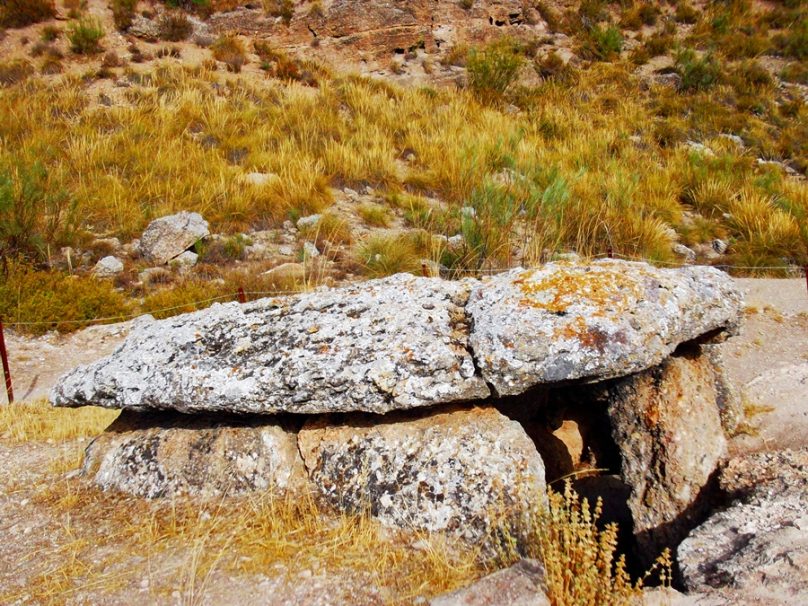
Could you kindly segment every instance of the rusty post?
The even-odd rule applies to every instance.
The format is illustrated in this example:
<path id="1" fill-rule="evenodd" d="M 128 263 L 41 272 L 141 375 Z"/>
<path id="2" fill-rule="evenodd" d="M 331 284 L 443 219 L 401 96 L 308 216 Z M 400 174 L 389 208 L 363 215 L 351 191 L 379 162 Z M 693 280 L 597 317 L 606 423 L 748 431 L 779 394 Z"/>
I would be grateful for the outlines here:
<path id="1" fill-rule="evenodd" d="M 11 375 L 8 360 L 4 336 L 2 317 L 0 315 L 0 357 L 2 358 L 2 362 L 5 380 L 5 384 L 8 401 L 9 404 L 13 403 L 14 398 Z"/>
<path id="2" fill-rule="evenodd" d="M 422 275 L 425 277 L 429 277 L 430 275 L 429 267 L 428 267 L 427 263 L 426 263 L 422 261 L 421 266 Z"/>
<path id="3" fill-rule="evenodd" d="M 609 259 L 612 259 L 613 257 L 613 250 L 611 246 L 610 245 L 607 249 L 607 255 Z"/>
<path id="4" fill-rule="evenodd" d="M 246 296 L 243 287 L 239 287 L 238 290 L 238 301 L 243 304 L 247 302 Z"/>

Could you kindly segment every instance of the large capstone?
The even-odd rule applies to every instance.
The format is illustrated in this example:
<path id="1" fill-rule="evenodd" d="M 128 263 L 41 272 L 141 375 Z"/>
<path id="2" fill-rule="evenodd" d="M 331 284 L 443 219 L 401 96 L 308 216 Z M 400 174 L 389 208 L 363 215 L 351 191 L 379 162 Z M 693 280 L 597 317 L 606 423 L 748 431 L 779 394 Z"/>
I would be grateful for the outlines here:
<path id="1" fill-rule="evenodd" d="M 145 318 L 136 323 L 124 344 L 109 357 L 71 372 L 60 380 L 50 397 L 57 406 L 93 405 L 135 409 L 174 409 L 186 412 L 229 411 L 252 413 L 323 413 L 345 411 L 387 411 L 486 398 L 490 391 L 477 373 L 468 346 L 468 330 L 463 307 L 468 295 L 469 283 L 443 281 L 400 274 L 390 278 L 285 298 L 265 299 L 243 305 L 236 303 L 216 304 L 205 310 L 160 321 Z"/>
<path id="2" fill-rule="evenodd" d="M 492 407 L 475 407 L 470 409 L 452 409 L 431 413 L 424 411 L 387 415 L 383 417 L 348 415 L 342 419 L 316 419 L 309 422 L 299 433 L 299 446 L 313 486 L 332 505 L 349 512 L 368 511 L 386 525 L 403 528 L 446 533 L 480 544 L 493 551 L 508 545 L 526 553 L 537 506 L 543 502 L 545 492 L 543 464 L 532 442 L 519 423 L 510 420 Z"/>
<path id="3" fill-rule="evenodd" d="M 495 277 L 473 287 L 467 306 L 472 325 L 469 342 L 483 376 L 501 396 L 519 394 L 536 385 L 558 383 L 577 379 L 600 380 L 628 375 L 659 364 L 681 344 L 704 336 L 734 330 L 740 316 L 741 298 L 728 275 L 714 268 L 700 266 L 677 269 L 658 269 L 643 263 L 605 260 L 589 264 L 552 263 L 535 270 L 518 269 Z"/>
<path id="4" fill-rule="evenodd" d="M 112 489 L 147 498 L 171 497 L 184 494 L 206 497 L 241 494 L 256 491 L 270 491 L 276 494 L 300 490 L 305 484 L 305 472 L 299 455 L 295 428 L 286 424 L 226 417 L 189 416 L 171 412 L 145 414 L 125 410 L 112 425 L 89 445 L 86 451 L 82 473 L 102 489 Z"/>

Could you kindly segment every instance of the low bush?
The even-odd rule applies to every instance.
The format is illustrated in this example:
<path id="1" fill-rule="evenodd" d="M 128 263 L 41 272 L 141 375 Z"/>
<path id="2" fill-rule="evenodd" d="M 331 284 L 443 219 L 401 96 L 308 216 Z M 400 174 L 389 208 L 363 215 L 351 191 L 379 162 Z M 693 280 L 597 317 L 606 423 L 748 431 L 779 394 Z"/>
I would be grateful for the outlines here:
<path id="1" fill-rule="evenodd" d="M 247 57 L 245 48 L 242 42 L 236 37 L 232 35 L 221 35 L 211 47 L 214 58 L 218 61 L 225 63 L 228 70 L 235 73 L 239 73 L 241 69 L 247 62 Z"/>
<path id="2" fill-rule="evenodd" d="M 100 44 L 101 39 L 105 36 L 103 27 L 97 19 L 88 17 L 72 22 L 67 26 L 67 37 L 70 43 L 71 50 L 77 54 L 95 54 L 102 51 Z"/>
<path id="3" fill-rule="evenodd" d="M 682 0 L 677 3 L 675 14 L 675 18 L 677 22 L 687 24 L 694 24 L 698 22 L 700 14 L 698 10 L 689 2 L 685 0 Z"/>
<path id="4" fill-rule="evenodd" d="M 45 260 L 47 246 L 66 243 L 72 234 L 76 219 L 76 201 L 50 178 L 48 171 L 38 161 L 31 164 L 14 164 L 0 168 L 0 251 L 4 257 L 23 257 L 35 262 Z"/>
<path id="5" fill-rule="evenodd" d="M 135 9 L 137 5 L 137 0 L 112 0 L 111 7 L 115 26 L 118 30 L 123 31 L 127 30 L 131 26 L 135 13 Z"/>
<path id="6" fill-rule="evenodd" d="M 597 25 L 588 30 L 581 44 L 581 52 L 585 57 L 602 61 L 612 59 L 622 51 L 623 42 L 623 38 L 620 30 L 613 26 L 604 27 Z"/>
<path id="7" fill-rule="evenodd" d="M 186 14 L 176 11 L 172 11 L 162 15 L 159 22 L 159 37 L 163 40 L 177 42 L 187 39 L 193 32 L 193 26 Z"/>
<path id="8" fill-rule="evenodd" d="M 58 39 L 62 32 L 59 28 L 51 25 L 46 25 L 42 30 L 41 34 L 41 38 L 43 42 L 53 42 Z"/>
<path id="9" fill-rule="evenodd" d="M 397 234 L 395 235 L 372 235 L 360 244 L 356 252 L 357 261 L 362 268 L 365 275 L 372 278 L 382 277 L 403 272 L 419 274 L 421 270 L 421 263 L 420 259 L 424 256 L 412 237 L 406 234 Z"/>
<path id="10" fill-rule="evenodd" d="M 535 7 L 551 32 L 556 32 L 560 30 L 562 24 L 560 15 L 549 3 L 543 0 L 540 0 L 536 3 Z"/>
<path id="11" fill-rule="evenodd" d="M 675 68 L 681 79 L 680 89 L 684 91 L 706 90 L 719 83 L 722 78 L 722 69 L 717 59 L 711 53 L 699 57 L 693 49 L 682 49 L 677 54 L 675 60 Z"/>
<path id="12" fill-rule="evenodd" d="M 269 15 L 275 17 L 280 17 L 287 26 L 291 21 L 294 15 L 294 4 L 292 0 L 263 0 L 264 11 Z"/>
<path id="13" fill-rule="evenodd" d="M 53 0 L 4 0 L 0 5 L 0 27 L 15 28 L 23 27 L 46 20 L 53 18 L 56 13 L 55 6 Z"/>
<path id="14" fill-rule="evenodd" d="M 501 39 L 486 46 L 481 49 L 472 49 L 469 53 L 466 66 L 467 70 L 469 87 L 473 95 L 480 101 L 484 103 L 495 103 L 501 101 L 507 91 L 516 80 L 523 60 L 513 42 L 508 39 Z"/>
<path id="15" fill-rule="evenodd" d="M 388 227 L 392 221 L 392 217 L 389 208 L 376 204 L 369 203 L 360 205 L 357 211 L 367 225 L 377 227 Z"/>
<path id="16" fill-rule="evenodd" d="M 788 57 L 800 60 L 808 59 L 808 17 L 803 17 L 794 22 L 786 32 L 775 37 L 774 41 L 780 53 Z"/>
<path id="17" fill-rule="evenodd" d="M 332 212 L 327 212 L 321 216 L 320 220 L 315 224 L 301 227 L 301 235 L 305 238 L 315 243 L 319 250 L 327 250 L 330 246 L 351 244 L 353 238 L 351 225 L 347 220 Z"/>
<path id="18" fill-rule="evenodd" d="M 76 277 L 53 271 L 38 271 L 12 260 L 4 273 L 0 272 L 0 313 L 8 323 L 24 323 L 14 328 L 22 332 L 38 335 L 53 330 L 68 332 L 83 328 L 96 318 L 119 318 L 131 313 L 131 307 L 122 294 L 116 291 L 111 283 L 87 277 Z"/>

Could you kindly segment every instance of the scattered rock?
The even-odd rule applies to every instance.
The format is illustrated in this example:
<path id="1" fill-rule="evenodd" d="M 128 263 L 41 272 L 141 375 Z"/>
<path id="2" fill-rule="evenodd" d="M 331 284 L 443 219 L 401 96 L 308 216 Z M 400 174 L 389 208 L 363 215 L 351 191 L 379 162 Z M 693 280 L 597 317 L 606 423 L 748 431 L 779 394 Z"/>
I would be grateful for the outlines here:
<path id="1" fill-rule="evenodd" d="M 199 255 L 191 251 L 185 251 L 171 260 L 171 264 L 180 267 L 190 267 L 196 264 L 198 259 Z"/>
<path id="2" fill-rule="evenodd" d="M 111 253 L 115 253 L 121 250 L 122 247 L 119 239 L 115 237 L 108 238 L 102 238 L 94 240 L 91 245 L 91 248 L 98 250 L 99 249 L 105 250 Z"/>
<path id="3" fill-rule="evenodd" d="M 149 498 L 172 497 L 184 494 L 208 497 L 269 490 L 279 494 L 289 490 L 300 490 L 305 484 L 305 471 L 298 452 L 295 432 L 281 423 L 267 422 L 263 424 L 242 418 L 191 416 L 176 413 L 148 414 L 124 411 L 116 421 L 87 447 L 82 473 L 104 490 L 112 488 L 137 496 Z"/>
<path id="4" fill-rule="evenodd" d="M 544 468 L 535 447 L 518 422 L 512 421 L 492 407 L 477 407 L 469 409 L 456 408 L 437 412 L 397 413 L 380 418 L 352 415 L 343 420 L 317 418 L 307 423 L 299 434 L 299 446 L 312 483 L 328 502 L 346 511 L 357 512 L 368 510 L 383 523 L 391 526 L 435 532 L 446 532 L 495 550 L 503 539 L 498 529 L 505 528 L 517 551 L 525 553 L 532 513 L 544 498 Z"/>
<path id="5" fill-rule="evenodd" d="M 429 601 L 429 606 L 500 606 L 504 605 L 515 606 L 550 606 L 551 603 L 546 594 L 544 567 L 539 561 L 531 559 L 523 559 L 510 567 L 485 576 L 469 586 L 448 594 L 436 597 Z"/>
<path id="6" fill-rule="evenodd" d="M 208 223 L 196 212 L 182 212 L 152 221 L 142 235 L 140 247 L 141 252 L 147 260 L 160 265 L 167 263 L 187 250 L 200 240 L 209 235 Z"/>
<path id="7" fill-rule="evenodd" d="M 686 264 L 690 264 L 694 263 L 696 259 L 696 253 L 691 249 L 680 243 L 676 243 L 678 244 L 673 245 L 672 250 L 674 253 L 684 258 Z"/>
<path id="8" fill-rule="evenodd" d="M 109 407 L 175 409 L 183 411 L 287 412 L 316 413 L 359 410 L 379 412 L 486 398 L 490 393 L 481 377 L 477 376 L 468 346 L 468 331 L 463 310 L 470 283 L 441 281 L 401 274 L 381 280 L 370 281 L 343 288 L 274 299 L 264 299 L 243 305 L 236 303 L 216 304 L 205 310 L 156 322 L 146 317 L 134 326 L 128 339 L 112 356 L 63 376 L 52 392 L 53 401 L 60 406 L 100 405 Z"/>
<path id="9" fill-rule="evenodd" d="M 712 249 L 719 255 L 725 255 L 729 247 L 728 243 L 720 239 L 714 239 L 711 243 Z"/>
<path id="10" fill-rule="evenodd" d="M 300 263 L 284 263 L 262 274 L 267 277 L 269 281 L 277 285 L 286 285 L 294 283 L 304 283 L 306 278 L 306 269 L 304 265 Z"/>
<path id="11" fill-rule="evenodd" d="M 283 245 L 278 248 L 278 253 L 283 256 L 292 256 L 296 253 L 295 252 L 293 247 L 289 245 Z"/>
<path id="12" fill-rule="evenodd" d="M 751 603 L 803 603 L 808 597 L 808 487 L 808 448 L 800 450 L 758 454 L 731 461 L 721 475 L 721 486 L 734 492 L 738 498 L 726 509 L 714 514 L 692 532 L 678 547 L 677 554 L 683 580 L 689 591 L 701 591 L 725 587 L 736 589 Z"/>
<path id="13" fill-rule="evenodd" d="M 469 341 L 484 379 L 501 395 L 515 395 L 539 384 L 549 384 L 576 379 L 601 380 L 630 374 L 660 364 L 679 344 L 713 333 L 727 333 L 735 330 L 740 318 L 741 298 L 728 275 L 714 268 L 699 266 L 676 269 L 657 269 L 645 264 L 611 260 L 605 260 L 586 265 L 552 263 L 535 270 L 516 269 L 474 286 L 466 308 L 473 325 Z"/>
<path id="14" fill-rule="evenodd" d="M 614 441 L 620 451 L 622 480 L 632 489 L 628 504 L 632 514 L 634 532 L 641 553 L 652 561 L 664 547 L 674 547 L 692 527 L 706 504 L 704 489 L 721 459 L 726 456 L 727 446 L 716 402 L 715 372 L 709 357 L 699 350 L 672 357 L 659 366 L 619 381 L 608 389 L 609 411 Z"/>
<path id="15" fill-rule="evenodd" d="M 280 177 L 274 173 L 263 173 L 253 172 L 242 175 L 241 179 L 243 183 L 258 187 L 262 187 L 279 181 Z"/>
<path id="16" fill-rule="evenodd" d="M 316 226 L 320 221 L 323 215 L 319 214 L 316 214 L 302 217 L 298 220 L 296 224 L 299 229 Z"/>
<path id="17" fill-rule="evenodd" d="M 115 256 L 106 256 L 99 260 L 93 268 L 93 276 L 100 278 L 108 278 L 113 277 L 123 272 L 124 268 L 123 262 Z"/>
<path id="18" fill-rule="evenodd" d="M 312 259 L 316 258 L 320 256 L 320 252 L 315 244 L 306 240 L 303 245 L 304 259 Z"/>

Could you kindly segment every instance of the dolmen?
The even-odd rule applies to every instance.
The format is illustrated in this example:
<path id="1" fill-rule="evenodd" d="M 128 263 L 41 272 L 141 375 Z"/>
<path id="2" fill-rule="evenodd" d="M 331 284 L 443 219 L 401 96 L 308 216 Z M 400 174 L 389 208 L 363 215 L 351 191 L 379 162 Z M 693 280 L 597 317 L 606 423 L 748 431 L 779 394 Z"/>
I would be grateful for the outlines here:
<path id="1" fill-rule="evenodd" d="M 50 398 L 55 406 L 91 405 L 123 409 L 119 418 L 87 447 L 82 473 L 98 486 L 152 499 L 189 494 L 201 498 L 271 490 L 276 494 L 313 492 L 330 505 L 346 512 L 367 512 L 388 526 L 449 534 L 496 551 L 505 541 L 525 553 L 532 523 L 550 485 L 559 490 L 563 478 L 578 478 L 582 492 L 620 498 L 639 550 L 652 558 L 664 547 L 677 544 L 692 527 L 715 469 L 727 452 L 726 436 L 739 421 L 738 401 L 723 376 L 716 344 L 737 330 L 743 302 L 731 279 L 718 269 L 700 266 L 661 270 L 644 263 L 605 260 L 589 263 L 551 263 L 535 269 L 516 269 L 490 278 L 453 281 L 402 274 L 341 287 L 241 304 L 233 302 L 159 321 L 147 316 L 135 322 L 126 341 L 110 356 L 62 376 Z"/>

